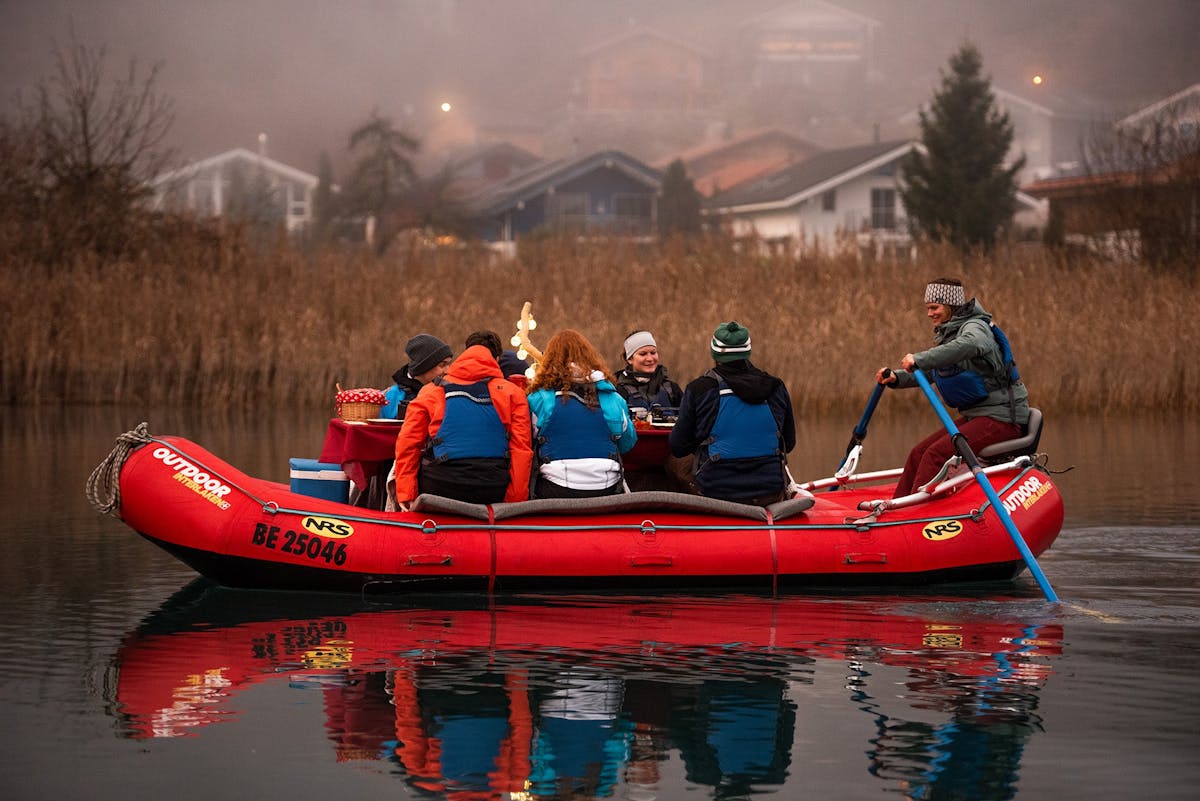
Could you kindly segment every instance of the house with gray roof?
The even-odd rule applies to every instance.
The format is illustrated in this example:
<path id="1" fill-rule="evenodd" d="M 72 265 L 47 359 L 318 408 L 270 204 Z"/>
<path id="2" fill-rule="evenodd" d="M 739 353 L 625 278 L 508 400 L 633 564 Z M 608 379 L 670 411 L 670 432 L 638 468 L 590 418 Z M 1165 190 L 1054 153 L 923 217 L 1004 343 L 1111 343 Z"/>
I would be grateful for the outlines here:
<path id="1" fill-rule="evenodd" d="M 523 235 L 542 230 L 563 231 L 583 233 L 612 232 L 630 235 L 649 235 L 655 231 L 657 199 L 662 179 L 661 173 L 627 154 L 610 150 L 575 158 L 565 158 L 539 164 L 490 186 L 467 202 L 468 213 L 478 222 L 478 235 L 487 242 L 512 242 Z"/>
<path id="2" fill-rule="evenodd" d="M 785 242 L 800 245 L 809 242 L 825 249 L 833 248 L 839 235 L 863 233 L 907 236 L 907 226 L 899 199 L 898 177 L 900 160 L 918 145 L 913 140 L 894 140 L 819 152 L 800 162 L 765 176 L 745 182 L 715 195 L 706 202 L 704 212 L 709 217 L 722 220 L 735 236 L 756 236 L 768 242 Z"/>
<path id="3" fill-rule="evenodd" d="M 768 243 L 794 250 L 814 248 L 828 252 L 852 241 L 860 249 L 900 251 L 909 246 L 911 238 L 900 195 L 903 158 L 915 149 L 924 150 L 916 140 L 891 140 L 820 152 L 792 166 L 735 186 L 708 199 L 704 207 L 704 215 L 722 222 L 734 236 L 755 236 Z M 1047 204 L 1018 190 L 1016 224 L 1034 228 L 1044 224 Z"/>
<path id="4" fill-rule="evenodd" d="M 242 148 L 236 148 L 159 175 L 150 183 L 152 207 L 156 209 L 189 212 L 202 217 L 224 217 L 232 213 L 252 211 L 256 219 L 278 221 L 289 233 L 300 231 L 311 222 L 313 213 L 313 196 L 319 181 L 317 176 L 270 158 L 261 149 L 258 153 Z"/>

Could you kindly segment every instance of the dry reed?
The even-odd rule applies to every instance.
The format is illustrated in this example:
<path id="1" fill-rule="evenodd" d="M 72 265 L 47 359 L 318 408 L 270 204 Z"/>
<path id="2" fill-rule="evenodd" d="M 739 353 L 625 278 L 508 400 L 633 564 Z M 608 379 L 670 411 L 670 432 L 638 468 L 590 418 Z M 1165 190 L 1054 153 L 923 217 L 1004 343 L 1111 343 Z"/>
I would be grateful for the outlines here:
<path id="1" fill-rule="evenodd" d="M 1009 333 L 1033 401 L 1047 410 L 1104 412 L 1167 409 L 1195 410 L 1200 403 L 1200 374 L 1184 343 L 1200 341 L 1200 326 L 1191 312 L 1196 286 L 1186 275 L 1094 261 L 1065 261 L 1039 249 L 963 259 L 951 251 L 933 251 L 914 262 L 861 263 L 853 257 L 761 258 L 720 240 L 689 249 L 677 242 L 658 247 L 619 241 L 541 241 L 523 248 L 519 258 L 507 263 L 476 249 L 394 253 L 380 259 L 358 251 L 309 256 L 284 244 L 260 250 L 230 236 L 218 244 L 180 244 L 169 257 L 105 264 L 84 257 L 50 271 L 6 257 L 0 270 L 0 306 L 4 312 L 0 373 L 5 403 L 176 404 L 184 408 L 286 411 L 333 405 L 334 385 L 383 387 L 404 359 L 403 344 L 414 332 L 432 332 L 459 350 L 467 333 L 484 327 L 510 338 L 523 302 L 530 299 L 538 322 L 535 344 L 563 326 L 579 328 L 619 367 L 620 344 L 629 329 L 652 329 L 672 375 L 683 384 L 709 366 L 707 342 L 715 325 L 733 318 L 751 328 L 755 363 L 786 379 L 799 413 L 861 409 L 876 369 L 931 345 L 921 300 L 927 279 L 957 274 Z"/>

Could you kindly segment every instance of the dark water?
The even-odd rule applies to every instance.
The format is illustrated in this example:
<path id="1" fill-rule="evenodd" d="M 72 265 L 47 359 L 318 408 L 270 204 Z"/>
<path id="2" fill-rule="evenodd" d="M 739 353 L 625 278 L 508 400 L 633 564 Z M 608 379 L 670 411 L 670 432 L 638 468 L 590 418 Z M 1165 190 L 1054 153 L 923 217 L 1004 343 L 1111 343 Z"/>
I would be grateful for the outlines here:
<path id="1" fill-rule="evenodd" d="M 9 410 L 0 422 L 5 559 L 0 560 L 0 711 L 3 715 L 0 792 L 5 799 L 478 798 L 696 798 L 865 799 L 869 798 L 1192 799 L 1200 795 L 1195 704 L 1200 698 L 1200 425 L 1173 419 L 1048 421 L 1042 443 L 1058 476 L 1068 508 L 1064 532 L 1040 563 L 1063 603 L 1048 605 L 1028 575 L 1012 585 L 893 596 L 571 598 L 414 598 L 394 603 L 215 590 L 114 519 L 94 514 L 81 491 L 87 475 L 122 433 L 148 417 L 154 433 L 182 433 L 254 473 L 286 481 L 289 456 L 315 456 L 325 427 L 320 415 L 300 414 L 269 422 L 99 410 Z M 933 418 L 916 408 L 875 415 L 863 469 L 890 467 Z M 855 419 L 807 425 L 792 471 L 802 480 L 832 473 Z"/>

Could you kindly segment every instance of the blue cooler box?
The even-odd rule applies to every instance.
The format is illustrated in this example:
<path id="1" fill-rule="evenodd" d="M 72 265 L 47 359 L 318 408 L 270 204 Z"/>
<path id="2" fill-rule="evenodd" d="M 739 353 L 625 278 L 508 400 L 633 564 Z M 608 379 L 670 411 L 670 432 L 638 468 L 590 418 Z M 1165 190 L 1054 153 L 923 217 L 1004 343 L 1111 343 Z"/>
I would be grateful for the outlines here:
<path id="1" fill-rule="evenodd" d="M 291 458 L 290 463 L 290 488 L 292 492 L 305 495 L 343 503 L 348 503 L 349 486 L 350 482 L 339 464 L 322 463 L 314 459 L 300 458 Z"/>

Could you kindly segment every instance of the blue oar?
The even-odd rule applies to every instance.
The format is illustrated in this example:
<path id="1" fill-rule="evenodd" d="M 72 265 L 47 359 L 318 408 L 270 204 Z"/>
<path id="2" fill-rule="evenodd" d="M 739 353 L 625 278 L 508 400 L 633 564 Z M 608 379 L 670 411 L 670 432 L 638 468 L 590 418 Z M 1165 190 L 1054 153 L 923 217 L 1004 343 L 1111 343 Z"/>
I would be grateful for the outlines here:
<path id="1" fill-rule="evenodd" d="M 975 478 L 985 493 L 1024 560 L 1027 566 L 1039 585 L 1048 601 L 1057 602 L 1057 597 L 1037 562 L 994 489 L 983 472 L 965 437 L 959 431 L 922 371 L 914 366 L 912 372 L 951 438 L 957 452 L 964 459 Z"/>
<path id="2" fill-rule="evenodd" d="M 869 422 L 880 399 L 884 390 L 884 385 L 877 383 L 874 388 L 863 414 L 853 431 L 852 436 L 842 460 L 839 466 L 839 470 L 845 463 L 850 453 L 856 445 L 861 445 L 866 437 Z"/>
<path id="3" fill-rule="evenodd" d="M 877 383 L 871 395 L 863 415 L 854 429 L 849 443 L 835 473 L 835 477 L 842 478 L 846 475 L 851 474 L 857 469 L 858 458 L 862 445 L 867 433 L 867 427 L 882 394 L 885 385 Z M 830 491 L 836 491 L 839 486 L 830 487 Z"/>

